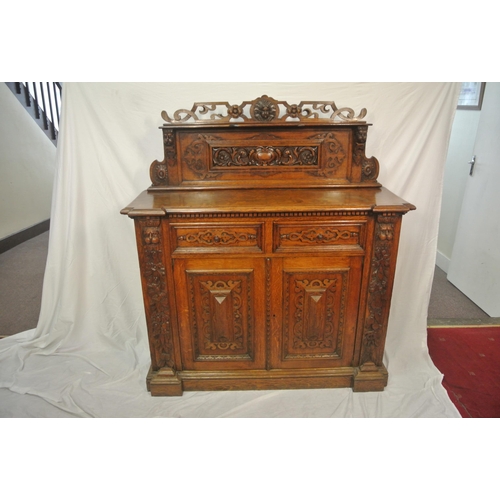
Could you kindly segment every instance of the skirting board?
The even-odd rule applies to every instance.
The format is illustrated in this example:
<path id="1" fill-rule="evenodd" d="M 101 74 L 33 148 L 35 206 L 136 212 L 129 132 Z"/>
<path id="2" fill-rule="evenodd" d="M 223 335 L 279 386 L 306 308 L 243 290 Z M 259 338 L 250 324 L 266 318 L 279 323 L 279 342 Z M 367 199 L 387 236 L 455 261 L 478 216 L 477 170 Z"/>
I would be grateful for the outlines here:
<path id="1" fill-rule="evenodd" d="M 3 253 L 26 241 L 39 235 L 49 230 L 50 226 L 50 219 L 46 220 L 25 229 L 19 232 L 4 238 L 0 240 L 0 253 Z"/>
<path id="2" fill-rule="evenodd" d="M 448 275 L 448 271 L 450 263 L 450 259 L 438 250 L 436 254 L 436 265 L 441 269 Z"/>

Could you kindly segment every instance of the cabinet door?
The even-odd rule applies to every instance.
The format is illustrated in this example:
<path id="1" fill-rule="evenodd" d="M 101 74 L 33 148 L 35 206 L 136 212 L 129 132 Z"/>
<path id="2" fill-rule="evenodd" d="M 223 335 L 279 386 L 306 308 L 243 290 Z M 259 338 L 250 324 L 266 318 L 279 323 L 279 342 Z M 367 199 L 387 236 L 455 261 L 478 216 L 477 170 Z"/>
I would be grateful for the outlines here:
<path id="1" fill-rule="evenodd" d="M 263 259 L 242 258 L 212 259 L 188 259 L 174 260 L 174 276 L 176 287 L 176 298 L 183 367 L 186 370 L 213 370 L 256 369 L 265 367 L 265 268 Z"/>
<path id="2" fill-rule="evenodd" d="M 351 365 L 354 348 L 362 274 L 362 257 L 350 257 L 326 258 L 290 258 L 276 259 L 273 265 L 273 289 L 282 293 L 273 293 L 273 323 L 271 364 L 272 368 L 325 368 Z"/>

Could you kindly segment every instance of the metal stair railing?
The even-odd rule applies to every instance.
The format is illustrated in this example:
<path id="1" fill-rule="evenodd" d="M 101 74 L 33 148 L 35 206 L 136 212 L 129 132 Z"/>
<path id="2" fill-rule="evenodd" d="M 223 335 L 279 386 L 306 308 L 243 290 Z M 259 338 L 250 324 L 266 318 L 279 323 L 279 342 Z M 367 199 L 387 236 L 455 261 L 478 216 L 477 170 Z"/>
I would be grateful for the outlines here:
<path id="1" fill-rule="evenodd" d="M 6 82 L 6 84 L 29 113 L 42 129 L 50 140 L 56 145 L 59 131 L 59 123 L 61 104 L 62 84 L 58 82 Z"/>

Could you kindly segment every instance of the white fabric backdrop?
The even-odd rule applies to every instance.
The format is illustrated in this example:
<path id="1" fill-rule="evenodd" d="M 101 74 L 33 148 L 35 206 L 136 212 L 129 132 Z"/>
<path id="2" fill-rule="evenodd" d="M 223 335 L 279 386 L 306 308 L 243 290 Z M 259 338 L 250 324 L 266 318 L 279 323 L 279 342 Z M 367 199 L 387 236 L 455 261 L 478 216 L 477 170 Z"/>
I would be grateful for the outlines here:
<path id="1" fill-rule="evenodd" d="M 441 384 L 442 377 L 429 358 L 426 343 L 426 318 L 434 267 L 444 165 L 460 85 L 455 83 L 244 83 L 65 83 L 52 213 L 49 251 L 39 323 L 37 328 L 0 341 L 0 417 L 425 417 L 460 417 Z M 154 159 L 163 159 L 160 111 L 191 107 L 194 101 L 227 101 L 236 104 L 264 94 L 296 104 L 302 100 L 334 100 L 338 106 L 368 109 L 367 121 L 373 124 L 368 133 L 367 156 L 376 156 L 381 165 L 380 182 L 398 195 L 417 206 L 417 210 L 404 216 L 385 357 L 390 382 L 383 393 L 354 394 L 350 389 L 220 392 L 185 392 L 181 398 L 151 398 L 145 387 L 145 378 L 150 364 L 133 222 L 118 212 L 150 185 L 149 166 Z"/>

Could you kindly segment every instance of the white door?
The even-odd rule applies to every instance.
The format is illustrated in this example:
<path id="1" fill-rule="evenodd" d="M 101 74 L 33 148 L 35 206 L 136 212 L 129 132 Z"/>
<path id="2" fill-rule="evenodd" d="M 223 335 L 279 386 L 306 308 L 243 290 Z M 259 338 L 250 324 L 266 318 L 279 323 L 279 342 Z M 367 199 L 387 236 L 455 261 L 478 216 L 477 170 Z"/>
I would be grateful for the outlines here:
<path id="1" fill-rule="evenodd" d="M 475 163 L 473 171 L 467 182 L 447 279 L 459 289 L 490 316 L 500 317 L 500 83 L 486 83 L 482 107 L 474 149 Z"/>

